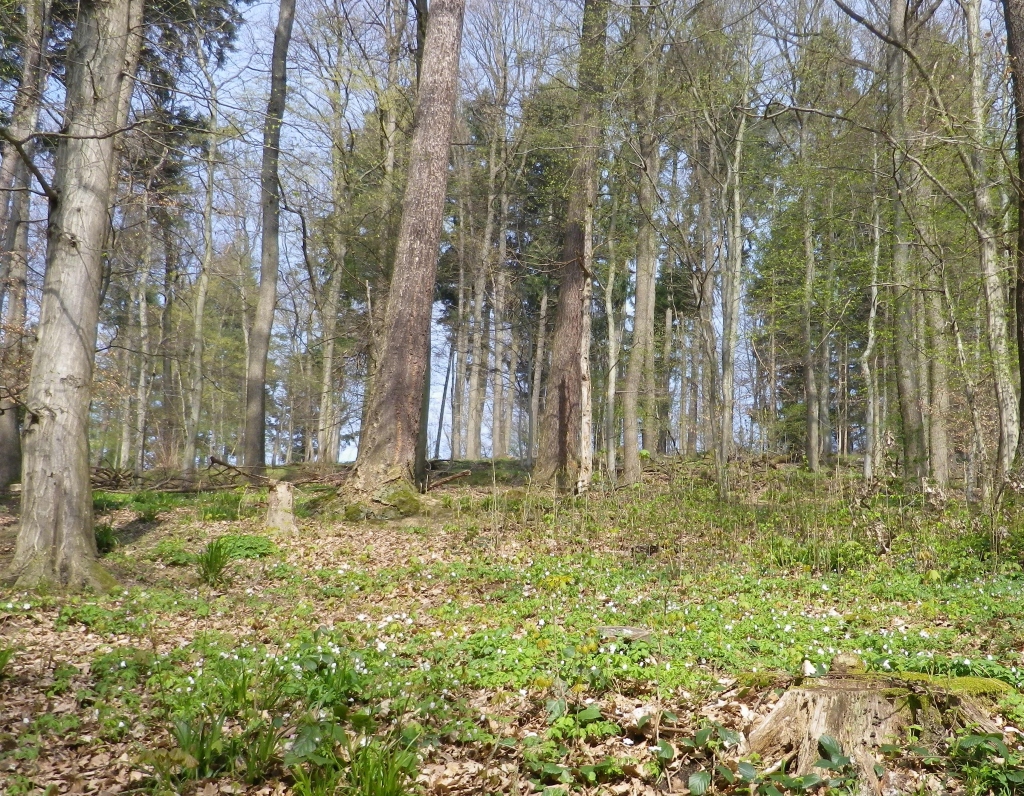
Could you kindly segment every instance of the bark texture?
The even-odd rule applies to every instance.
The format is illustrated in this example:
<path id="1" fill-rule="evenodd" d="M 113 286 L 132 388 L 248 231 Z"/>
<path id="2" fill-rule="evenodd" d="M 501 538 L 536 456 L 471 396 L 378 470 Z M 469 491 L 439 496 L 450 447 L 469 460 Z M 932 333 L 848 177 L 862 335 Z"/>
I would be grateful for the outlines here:
<path id="1" fill-rule="evenodd" d="M 273 48 L 271 84 L 264 129 L 261 179 L 262 239 L 260 281 L 256 312 L 250 333 L 246 382 L 246 408 L 243 461 L 245 465 L 259 470 L 265 466 L 266 393 L 266 369 L 276 301 L 279 260 L 280 187 L 278 180 L 278 167 L 280 152 L 280 133 L 285 106 L 287 74 L 287 55 L 295 13 L 295 0 L 281 0 Z"/>
<path id="2" fill-rule="evenodd" d="M 391 482 L 413 480 L 420 427 L 427 420 L 422 414 L 422 399 L 429 358 L 431 314 L 438 259 L 442 216 L 447 187 L 449 150 L 458 79 L 458 69 L 465 0 L 435 0 L 431 5 L 410 152 L 409 177 L 405 192 L 395 262 L 383 328 L 379 362 L 370 395 L 352 485 L 355 490 L 380 496 Z"/>
<path id="3" fill-rule="evenodd" d="M 81 3 L 68 54 L 67 98 L 63 129 L 68 135 L 58 144 L 48 230 L 47 264 L 32 373 L 26 403 L 22 520 L 15 555 L 6 577 L 19 588 L 53 587 L 57 588 L 108 587 L 114 582 L 98 562 L 92 523 L 92 493 L 89 474 L 88 420 L 102 276 L 102 252 L 108 229 L 108 211 L 114 165 L 114 135 L 130 34 L 131 0 L 95 0 Z"/>

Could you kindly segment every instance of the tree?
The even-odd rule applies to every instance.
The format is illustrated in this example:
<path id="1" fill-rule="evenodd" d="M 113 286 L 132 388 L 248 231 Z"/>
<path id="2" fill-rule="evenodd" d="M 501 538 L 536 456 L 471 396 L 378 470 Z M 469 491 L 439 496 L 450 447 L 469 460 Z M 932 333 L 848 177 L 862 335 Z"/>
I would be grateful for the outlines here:
<path id="1" fill-rule="evenodd" d="M 282 121 L 285 107 L 287 74 L 287 56 L 295 13 L 295 0 L 281 0 L 273 46 L 271 84 L 264 127 L 261 185 L 262 234 L 260 280 L 257 307 L 250 334 L 246 390 L 245 428 L 243 462 L 248 467 L 262 469 L 265 465 L 266 409 L 266 370 L 276 302 L 279 265 L 280 190 L 278 170 Z"/>
<path id="2" fill-rule="evenodd" d="M 386 501 L 389 489 L 425 478 L 422 456 L 418 456 L 418 444 L 423 423 L 422 401 L 429 359 L 431 316 L 438 261 L 442 216 L 447 189 L 449 152 L 458 82 L 458 69 L 465 0 L 434 0 L 430 7 L 411 143 L 408 180 L 404 195 L 393 272 L 379 350 L 379 358 L 368 401 L 352 485 L 354 490 Z"/>
<path id="3" fill-rule="evenodd" d="M 584 281 L 591 278 L 591 264 L 585 261 L 585 233 L 588 212 L 592 212 L 596 191 L 596 162 L 600 131 L 601 78 L 604 62 L 608 0 L 585 0 L 579 71 L 579 95 L 574 146 L 577 158 L 572 176 L 572 186 L 564 229 L 561 256 L 558 264 L 559 284 L 555 323 L 551 346 L 551 366 L 546 388 L 546 398 L 539 426 L 539 446 L 533 474 L 538 483 L 556 482 L 563 489 L 576 488 L 582 456 L 581 446 L 591 444 L 590 439 L 581 439 L 583 383 L 581 364 L 582 332 L 587 328 L 582 315 L 590 309 L 584 305 Z"/>
<path id="4" fill-rule="evenodd" d="M 45 73 L 44 52 L 50 5 L 49 0 L 29 0 L 25 5 L 24 44 L 22 50 L 22 69 L 8 134 L 4 141 L 2 161 L 0 165 L 0 245 L 0 305 L 6 297 L 3 315 L 3 341 L 0 347 L 0 363 L 3 367 L 6 395 L 0 396 L 0 490 L 20 478 L 21 464 L 20 420 L 16 393 L 22 385 L 22 361 L 24 357 L 23 333 L 26 317 L 26 283 L 28 264 L 28 228 L 30 220 L 30 171 L 27 159 L 34 156 L 32 144 L 27 144 L 19 155 L 14 142 L 27 142 L 36 127 L 42 95 L 42 84 Z"/>
<path id="5" fill-rule="evenodd" d="M 1024 72 L 1024 0 L 1002 0 L 1006 31 L 1006 45 L 1011 75 L 1014 113 L 1014 128 L 1017 154 L 1014 186 L 1017 194 L 1017 227 L 1015 275 L 1014 286 L 1018 375 L 1020 379 L 1020 385 L 1024 384 L 1024 155 Z M 1022 431 L 1018 439 L 1014 466 L 1019 471 L 1024 463 L 1024 387 L 1022 386 L 1020 400 L 1018 404 L 1019 426 Z"/>
<path id="6" fill-rule="evenodd" d="M 101 290 L 103 249 L 108 229 L 108 210 L 115 159 L 114 144 L 134 0 L 87 0 L 80 5 L 76 26 L 68 51 L 66 109 L 55 164 L 53 186 L 45 186 L 50 205 L 44 289 L 27 398 L 24 447 L 22 519 L 14 558 L 6 577 L 19 589 L 49 585 L 71 589 L 87 586 L 109 587 L 113 580 L 98 561 L 92 518 L 92 493 L 90 480 L 88 421 Z"/>

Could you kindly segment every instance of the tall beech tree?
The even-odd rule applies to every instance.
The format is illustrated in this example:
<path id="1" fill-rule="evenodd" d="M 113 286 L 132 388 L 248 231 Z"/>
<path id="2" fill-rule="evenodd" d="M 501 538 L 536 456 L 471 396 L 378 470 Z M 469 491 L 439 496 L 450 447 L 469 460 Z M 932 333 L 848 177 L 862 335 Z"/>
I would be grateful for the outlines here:
<path id="1" fill-rule="evenodd" d="M 600 103 L 604 63 L 608 0 L 584 0 L 575 142 L 576 159 L 558 269 L 559 283 L 555 323 L 551 347 L 551 364 L 546 391 L 546 398 L 539 425 L 539 448 L 534 467 L 534 479 L 541 483 L 556 482 L 561 489 L 579 488 L 578 479 L 582 458 L 582 445 L 591 446 L 591 439 L 581 439 L 583 410 L 582 333 L 591 329 L 582 316 L 591 309 L 584 304 L 585 280 L 591 279 L 591 264 L 585 261 L 585 234 L 587 217 L 595 201 L 597 149 L 600 141 Z"/>
<path id="2" fill-rule="evenodd" d="M 287 57 L 295 13 L 295 0 L 281 0 L 274 40 L 270 92 L 264 124 L 262 164 L 260 177 L 261 193 L 262 231 L 260 280 L 256 312 L 249 337 L 249 352 L 246 382 L 246 406 L 243 462 L 246 466 L 258 469 L 265 467 L 266 410 L 266 371 L 276 303 L 280 253 L 279 240 L 281 198 L 278 171 L 280 156 L 281 129 L 285 107 L 287 84 Z"/>
<path id="3" fill-rule="evenodd" d="M 22 518 L 15 555 L 6 576 L 17 588 L 111 586 L 112 578 L 99 563 L 93 530 L 88 423 L 103 269 L 103 250 L 109 226 L 108 213 L 115 160 L 114 142 L 131 28 L 133 0 L 83 0 L 67 55 L 66 108 L 55 163 L 53 184 L 45 187 L 50 206 L 47 234 L 46 272 L 26 407 L 24 447 Z"/>
<path id="4" fill-rule="evenodd" d="M 1011 77 L 1014 111 L 1014 130 L 1017 151 L 1015 185 L 1017 197 L 1017 222 L 1016 255 L 1014 287 L 1016 326 L 1017 360 L 1020 384 L 1024 386 L 1024 156 L 1024 55 L 1024 0 L 1003 0 L 1002 4 L 1006 29 L 1006 45 Z M 1018 437 L 1014 466 L 1018 472 L 1024 467 L 1024 432 Z M 1022 388 L 1018 407 L 1019 427 L 1024 431 L 1024 388 Z"/>
<path id="5" fill-rule="evenodd" d="M 423 480 L 426 470 L 419 444 L 422 425 L 426 423 L 422 405 L 429 364 L 431 319 L 439 251 L 442 217 L 447 188 L 449 155 L 457 90 L 465 0 L 434 0 L 430 5 L 410 147 L 408 180 L 404 195 L 393 272 L 381 336 L 378 362 L 371 386 L 352 487 L 386 502 L 392 487 Z"/>

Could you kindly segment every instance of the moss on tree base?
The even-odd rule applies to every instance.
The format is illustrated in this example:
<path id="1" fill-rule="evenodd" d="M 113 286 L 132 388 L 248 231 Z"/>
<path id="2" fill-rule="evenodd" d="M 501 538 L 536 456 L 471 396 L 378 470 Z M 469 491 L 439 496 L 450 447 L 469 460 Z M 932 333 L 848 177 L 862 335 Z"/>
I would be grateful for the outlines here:
<path id="1" fill-rule="evenodd" d="M 54 593 L 77 592 L 89 590 L 105 594 L 120 587 L 117 581 L 98 559 L 88 558 L 65 562 L 67 566 L 56 568 L 47 550 L 23 562 L 14 562 L 2 578 L 2 583 L 16 590 L 44 593 Z"/>
<path id="2" fill-rule="evenodd" d="M 349 521 L 357 521 L 365 519 L 399 519 L 419 515 L 423 509 L 422 498 L 414 485 L 404 478 L 395 478 L 384 483 L 370 494 L 355 490 L 343 490 L 342 495 L 347 501 L 343 511 L 345 519 Z"/>

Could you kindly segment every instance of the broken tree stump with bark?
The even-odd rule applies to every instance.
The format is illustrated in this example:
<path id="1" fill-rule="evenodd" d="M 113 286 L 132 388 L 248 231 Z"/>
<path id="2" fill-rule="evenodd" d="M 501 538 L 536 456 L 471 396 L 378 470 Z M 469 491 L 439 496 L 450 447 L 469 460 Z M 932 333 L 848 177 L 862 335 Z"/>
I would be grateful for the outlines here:
<path id="1" fill-rule="evenodd" d="M 294 517 L 294 486 L 290 482 L 276 481 L 268 487 L 268 505 L 267 526 L 269 530 L 293 532 L 297 529 Z"/>
<path id="2" fill-rule="evenodd" d="M 984 678 L 946 678 L 915 674 L 885 675 L 852 670 L 834 661 L 832 674 L 818 678 L 805 678 L 786 692 L 765 719 L 753 729 L 748 738 L 747 752 L 759 755 L 766 765 L 776 764 L 791 775 L 800 776 L 811 773 L 821 756 L 818 745 L 822 736 L 830 736 L 837 741 L 856 769 L 859 793 L 866 795 L 879 793 L 879 779 L 875 766 L 882 762 L 881 744 L 903 742 L 912 726 L 923 727 L 925 733 L 944 734 L 958 727 L 972 727 L 987 733 L 1002 733 L 1001 729 L 990 716 L 989 709 L 997 696 L 1010 687 L 1001 682 Z"/>

